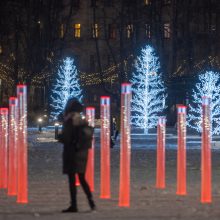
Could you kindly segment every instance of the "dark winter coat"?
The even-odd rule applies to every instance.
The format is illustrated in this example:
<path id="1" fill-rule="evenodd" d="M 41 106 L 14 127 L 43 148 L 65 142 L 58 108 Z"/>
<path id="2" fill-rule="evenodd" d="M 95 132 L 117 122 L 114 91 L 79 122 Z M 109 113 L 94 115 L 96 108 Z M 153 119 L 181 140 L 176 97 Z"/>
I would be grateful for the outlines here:
<path id="1" fill-rule="evenodd" d="M 88 149 L 82 147 L 78 145 L 79 138 L 79 134 L 80 130 L 83 126 L 87 125 L 86 119 L 82 119 L 81 115 L 78 113 L 69 113 L 64 119 L 62 135 L 62 141 L 64 145 L 63 152 L 63 172 L 64 174 L 75 173 L 85 173 L 86 171 L 86 167 L 88 156 Z"/>

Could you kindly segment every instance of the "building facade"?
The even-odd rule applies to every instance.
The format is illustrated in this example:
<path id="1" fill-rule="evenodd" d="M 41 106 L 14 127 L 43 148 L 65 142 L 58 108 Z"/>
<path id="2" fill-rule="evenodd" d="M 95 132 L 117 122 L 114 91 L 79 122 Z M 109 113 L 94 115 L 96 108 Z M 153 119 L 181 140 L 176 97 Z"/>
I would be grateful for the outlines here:
<path id="1" fill-rule="evenodd" d="M 214 0 L 82 0 L 71 0 L 53 1 L 49 4 L 46 0 L 35 1 L 31 0 L 22 1 L 4 0 L 1 3 L 1 29 L 8 32 L 1 32 L 0 41 L 0 79 L 4 82 L 8 71 L 6 67 L 10 67 L 10 79 L 16 81 L 26 79 L 31 86 L 31 99 L 38 106 L 48 107 L 51 84 L 55 74 L 58 61 L 67 56 L 72 56 L 75 60 L 85 92 L 85 103 L 99 106 L 99 96 L 102 94 L 111 96 L 114 103 L 118 106 L 120 94 L 120 83 L 130 80 L 133 70 L 133 66 L 136 56 L 140 54 L 141 48 L 147 44 L 152 44 L 160 60 L 162 73 L 169 93 L 168 112 L 172 112 L 176 103 L 185 103 L 190 97 L 190 91 L 196 79 L 196 74 L 207 69 L 219 70 L 220 54 L 220 0 Z M 35 100 L 40 93 L 42 98 Z M 4 15 L 5 10 L 12 13 Z M 7 17 L 8 23 L 4 22 Z M 10 92 L 5 95 L 4 97 L 8 96 Z"/>

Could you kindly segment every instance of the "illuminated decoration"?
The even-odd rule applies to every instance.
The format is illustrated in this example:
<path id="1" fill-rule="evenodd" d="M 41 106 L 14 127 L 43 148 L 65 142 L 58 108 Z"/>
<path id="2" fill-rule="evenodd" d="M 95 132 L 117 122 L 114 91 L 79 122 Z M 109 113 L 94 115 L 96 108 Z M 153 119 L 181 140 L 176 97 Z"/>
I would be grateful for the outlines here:
<path id="1" fill-rule="evenodd" d="M 93 136 L 92 146 L 89 150 L 88 155 L 87 167 L 86 174 L 86 178 L 90 187 L 90 189 L 93 193 L 94 189 L 94 160 L 95 140 Z M 87 107 L 86 110 L 86 118 L 90 126 L 95 127 L 95 108 L 93 107 Z"/>
<path id="2" fill-rule="evenodd" d="M 157 132 L 157 165 L 156 182 L 156 188 L 163 189 L 165 188 L 165 144 L 166 126 L 166 118 L 164 117 L 159 117 L 158 121 Z"/>
<path id="3" fill-rule="evenodd" d="M 187 194 L 186 189 L 186 106 L 181 105 L 177 105 L 177 131 L 178 135 L 177 162 L 177 189 L 176 194 L 179 195 L 185 195 Z"/>
<path id="4" fill-rule="evenodd" d="M 144 129 L 144 133 L 148 133 L 149 128 L 153 128 L 157 125 L 159 114 L 162 113 L 165 107 L 165 90 L 163 82 L 161 76 L 158 72 L 160 65 L 158 59 L 155 54 L 154 50 L 151 46 L 147 45 L 146 47 L 141 50 L 141 55 L 137 57 L 137 61 L 135 65 L 137 71 L 133 74 L 132 83 L 133 96 L 132 101 L 132 114 L 131 121 L 134 126 Z"/>
<path id="5" fill-rule="evenodd" d="M 8 185 L 8 108 L 0 108 L 0 188 L 4 188 L 6 189 Z"/>
<path id="6" fill-rule="evenodd" d="M 27 165 L 28 163 L 27 158 L 28 160 L 27 149 L 27 86 L 25 85 L 17 85 L 17 89 L 18 107 L 18 153 L 18 174 L 17 185 L 18 183 L 17 192 L 17 202 L 20 203 L 28 203 L 28 169 Z"/>
<path id="7" fill-rule="evenodd" d="M 219 69 L 220 67 L 219 57 L 217 56 L 208 56 L 204 59 L 199 61 L 195 63 L 195 65 L 191 68 L 193 68 L 192 71 L 195 72 L 205 72 L 207 68 L 207 64 L 210 68 L 217 69 Z M 184 63 L 178 66 L 176 71 L 169 76 L 171 77 L 179 77 L 188 74 L 188 70 L 187 66 L 185 62 L 182 62 Z"/>
<path id="8" fill-rule="evenodd" d="M 208 97 L 203 96 L 205 97 L 202 97 L 202 110 L 203 108 L 202 115 L 202 137 L 201 158 L 201 202 L 204 203 L 211 203 L 212 201 L 212 184 L 211 155 L 211 121 L 210 117 L 211 111 L 211 99 Z"/>
<path id="9" fill-rule="evenodd" d="M 115 65 L 112 65 L 102 71 L 103 75 L 103 79 L 101 79 L 100 74 L 100 72 L 83 72 L 79 70 L 80 81 L 82 86 L 98 85 L 102 83 L 102 82 L 107 83 L 117 83 L 119 78 L 118 73 L 121 71 L 117 71 L 121 68 L 121 65 L 127 67 L 128 63 L 132 63 L 134 59 L 134 58 L 133 54 L 130 54 L 127 58 L 122 61 L 122 63 L 120 62 Z M 32 85 L 36 88 L 42 88 L 43 84 L 45 80 L 49 80 L 52 78 L 53 74 L 52 72 L 48 70 L 48 67 L 45 67 L 42 71 L 31 78 L 31 85 Z M 220 58 L 216 57 L 209 56 L 207 59 L 197 62 L 193 67 L 194 72 L 201 72 L 207 65 L 207 60 L 208 58 L 208 65 L 214 68 L 220 68 L 220 64 L 219 59 Z M 179 66 L 175 72 L 170 74 L 170 77 L 182 76 L 182 75 L 186 74 L 185 64 Z M 6 64 L 7 68 L 7 69 L 3 68 L 4 74 L 4 79 L 8 77 L 9 68 Z M 2 77 L 1 72 L 2 68 L 1 67 L 1 61 L 0 64 L 0 78 Z M 20 73 L 19 71 L 19 75 L 24 75 L 23 71 L 22 69 Z M 54 60 L 52 60 L 51 62 L 50 60 L 50 65 L 53 65 Z M 13 73 L 13 69 L 11 67 L 9 72 Z"/>
<path id="10" fill-rule="evenodd" d="M 118 75 L 118 71 L 121 67 L 121 65 L 122 65 L 127 68 L 128 63 L 131 63 L 133 59 L 133 55 L 131 54 L 124 60 L 115 65 L 113 65 L 107 68 L 102 71 L 103 78 L 101 80 L 100 73 L 101 72 L 86 72 L 78 71 L 80 79 L 81 85 L 84 86 L 97 85 L 103 83 L 101 82 L 108 83 L 112 83 L 117 82 L 119 77 Z M 44 80 L 48 80 L 49 79 L 53 76 L 51 72 L 45 70 L 43 71 L 32 78 L 31 83 L 33 85 L 36 87 L 42 87 L 43 85 Z"/>
<path id="11" fill-rule="evenodd" d="M 8 86 L 13 87 L 14 83 L 14 79 L 13 81 L 12 77 L 9 76 L 12 75 L 8 73 L 13 73 L 14 71 L 14 69 L 5 64 L 4 64 L 0 62 L 0 78 L 2 81 L 6 81 Z M 20 71 L 19 74 L 21 74 Z"/>
<path id="12" fill-rule="evenodd" d="M 18 101 L 16 97 L 10 97 L 9 100 L 9 151 L 8 173 L 8 195 L 15 196 L 13 195 L 17 195 L 17 168 L 18 164 L 17 159 L 17 150 L 18 144 L 17 146 L 18 134 Z"/>
<path id="13" fill-rule="evenodd" d="M 100 73 L 98 72 L 91 73 L 78 71 L 80 79 L 80 81 L 83 87 L 84 86 L 95 85 L 103 83 L 100 77 Z M 118 79 L 118 74 L 114 72 L 116 72 L 120 65 L 119 64 L 117 65 L 111 66 L 111 67 L 103 71 L 103 82 L 105 83 L 109 83 L 116 82 Z M 36 86 L 40 86 L 42 85 L 42 81 L 43 79 L 52 77 L 52 74 L 48 73 L 45 73 L 45 75 L 41 74 L 40 76 L 36 76 L 32 79 L 32 83 Z"/>
<path id="14" fill-rule="evenodd" d="M 63 60 L 63 65 L 61 65 L 58 71 L 56 82 L 52 91 L 53 95 L 51 96 L 52 100 L 52 104 L 51 105 L 54 111 L 51 114 L 53 118 L 56 118 L 64 109 L 68 99 L 71 98 L 76 98 L 80 101 L 81 101 L 83 97 L 82 95 L 82 91 L 80 87 L 77 70 L 75 65 L 74 64 L 74 60 L 69 57 L 68 57 Z"/>
<path id="15" fill-rule="evenodd" d="M 102 96 L 101 99 L 101 106 L 100 110 L 101 110 L 100 114 L 101 122 L 101 164 L 100 162 L 101 168 L 101 176 L 100 183 L 101 188 L 100 191 L 100 198 L 107 199 L 111 197 L 110 186 L 110 97 L 108 96 Z"/>
<path id="16" fill-rule="evenodd" d="M 199 83 L 196 84 L 195 89 L 192 96 L 193 98 L 193 103 L 189 105 L 188 124 L 188 126 L 194 129 L 198 132 L 201 133 L 202 129 L 202 97 L 205 96 L 211 97 L 210 111 L 211 129 L 211 135 L 214 134 L 219 135 L 220 133 L 220 78 L 219 73 L 211 71 L 208 71 L 203 74 L 199 75 Z"/>
<path id="17" fill-rule="evenodd" d="M 130 128 L 130 122 L 131 90 L 131 84 L 129 83 L 123 83 L 121 87 L 121 126 L 120 151 L 120 178 L 119 199 L 119 206 L 128 207 L 130 206 L 130 159 L 131 149 Z"/>

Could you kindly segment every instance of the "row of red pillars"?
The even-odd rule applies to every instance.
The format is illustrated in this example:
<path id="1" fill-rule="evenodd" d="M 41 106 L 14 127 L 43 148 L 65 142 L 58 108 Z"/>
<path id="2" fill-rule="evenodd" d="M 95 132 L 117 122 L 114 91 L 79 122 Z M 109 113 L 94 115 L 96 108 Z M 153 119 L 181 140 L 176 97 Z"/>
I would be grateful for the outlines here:
<path id="1" fill-rule="evenodd" d="M 28 174 L 27 169 L 27 89 L 26 85 L 17 85 L 17 97 L 9 97 L 9 108 L 0 108 L 0 167 L 0 189 L 7 189 L 7 194 L 10 196 L 17 196 L 17 203 L 28 203 L 28 182 L 27 178 Z"/>
<path id="2" fill-rule="evenodd" d="M 210 98 L 203 96 L 202 99 L 202 135 L 201 158 L 201 203 L 211 203 L 212 201 L 211 168 L 211 137 L 210 128 L 211 124 L 210 119 Z M 177 189 L 176 194 L 179 195 L 183 195 L 183 196 L 187 194 L 187 189 L 186 166 L 186 106 L 182 105 L 177 105 L 177 132 L 178 136 L 177 153 Z M 165 117 L 160 117 L 158 123 L 157 134 L 157 164 L 156 183 L 156 187 L 161 189 L 165 189 L 165 133 L 166 121 Z"/>
<path id="3" fill-rule="evenodd" d="M 121 103 L 121 120 L 120 165 L 120 174 L 119 197 L 119 206 L 130 207 L 130 151 L 131 147 L 130 138 L 130 113 L 131 91 L 131 85 L 126 83 L 122 84 Z M 107 199 L 111 197 L 110 182 L 111 182 L 110 177 L 110 97 L 102 96 L 101 99 L 101 159 L 100 198 Z M 202 116 L 203 121 L 202 124 L 202 138 L 201 175 L 202 179 L 201 184 L 201 203 L 209 203 L 212 201 L 211 196 L 211 149 L 210 120 L 210 99 L 207 97 L 203 97 L 202 102 L 202 107 L 203 111 Z M 186 162 L 186 106 L 182 105 L 177 105 L 177 131 L 178 135 L 177 158 L 177 186 L 176 195 L 187 195 Z M 158 121 L 158 126 L 157 130 L 158 134 L 157 143 L 157 163 L 156 184 L 156 188 L 164 189 L 166 187 L 165 160 L 165 153 L 166 117 L 160 117 Z"/>
<path id="4" fill-rule="evenodd" d="M 0 163 L 0 188 L 8 188 L 8 195 L 17 195 L 17 203 L 28 203 L 27 192 L 27 89 L 25 85 L 17 85 L 17 97 L 11 97 L 9 101 L 9 124 L 8 121 L 8 108 L 0 108 L 0 132 L 1 136 L 0 143 L 0 155 L 2 159 Z M 123 83 L 121 93 L 121 124 L 120 177 L 119 206 L 130 207 L 130 151 L 131 147 L 130 138 L 130 113 L 131 91 L 131 83 Z M 101 97 L 101 183 L 100 198 L 111 198 L 110 185 L 110 97 Z M 211 156 L 210 143 L 211 139 L 210 132 L 210 99 L 203 96 L 203 123 L 202 146 L 202 160 L 201 202 L 211 202 Z M 185 122 L 186 116 L 186 107 L 180 105 L 178 108 L 178 145 L 177 168 L 177 194 L 182 195 L 186 194 L 186 126 Z M 156 187 L 161 188 L 165 188 L 165 118 L 160 118 L 158 124 L 157 161 L 157 174 Z M 94 188 L 94 141 L 93 146 L 89 152 L 89 158 L 86 176 L 93 192 Z M 94 126 L 95 109 L 89 106 L 86 110 L 86 116 L 91 126 Z M 6 156 L 7 152 L 9 152 L 9 157 Z M 10 137 L 8 142 L 8 136 Z"/>

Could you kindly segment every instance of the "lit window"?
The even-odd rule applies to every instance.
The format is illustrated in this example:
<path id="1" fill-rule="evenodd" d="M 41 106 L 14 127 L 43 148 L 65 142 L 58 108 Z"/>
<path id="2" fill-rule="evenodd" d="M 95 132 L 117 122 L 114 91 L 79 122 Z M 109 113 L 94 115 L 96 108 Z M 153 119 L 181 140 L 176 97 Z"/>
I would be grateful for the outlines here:
<path id="1" fill-rule="evenodd" d="M 92 37 L 94 38 L 98 38 L 98 24 L 94 24 L 93 26 L 92 24 Z"/>
<path id="2" fill-rule="evenodd" d="M 63 38 L 64 36 L 64 24 L 61 24 L 60 29 L 60 38 Z"/>
<path id="3" fill-rule="evenodd" d="M 170 24 L 169 23 L 165 23 L 164 26 L 164 38 L 168 39 L 169 38 L 170 38 L 171 33 Z"/>
<path id="4" fill-rule="evenodd" d="M 144 0 L 144 5 L 149 5 L 150 4 L 150 0 Z"/>
<path id="5" fill-rule="evenodd" d="M 109 24 L 109 39 L 116 39 L 116 26 L 113 24 Z"/>
<path id="6" fill-rule="evenodd" d="M 74 37 L 76 38 L 80 38 L 81 36 L 81 25 L 79 24 L 75 24 L 74 27 Z"/>
<path id="7" fill-rule="evenodd" d="M 127 38 L 131 38 L 133 34 L 133 26 L 134 25 L 130 24 L 128 25 L 127 26 Z"/>
<path id="8" fill-rule="evenodd" d="M 151 28 L 150 24 L 145 24 L 145 35 L 147 38 L 151 38 Z"/>

